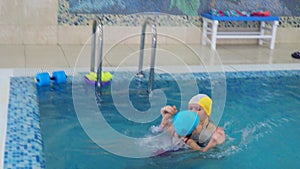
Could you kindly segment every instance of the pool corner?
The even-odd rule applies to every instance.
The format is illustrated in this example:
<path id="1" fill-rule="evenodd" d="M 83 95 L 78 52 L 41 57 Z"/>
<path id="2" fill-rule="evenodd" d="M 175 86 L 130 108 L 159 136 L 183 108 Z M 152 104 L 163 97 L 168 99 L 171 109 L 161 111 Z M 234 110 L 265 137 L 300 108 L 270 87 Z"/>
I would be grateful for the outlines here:
<path id="1" fill-rule="evenodd" d="M 1 80 L 0 87 L 1 94 L 0 97 L 0 139 L 0 168 L 4 168 L 4 156 L 5 142 L 6 134 L 7 120 L 8 104 L 9 98 L 10 80 L 11 75 L 12 77 L 13 71 L 12 69 L 0 69 L 0 82 Z"/>

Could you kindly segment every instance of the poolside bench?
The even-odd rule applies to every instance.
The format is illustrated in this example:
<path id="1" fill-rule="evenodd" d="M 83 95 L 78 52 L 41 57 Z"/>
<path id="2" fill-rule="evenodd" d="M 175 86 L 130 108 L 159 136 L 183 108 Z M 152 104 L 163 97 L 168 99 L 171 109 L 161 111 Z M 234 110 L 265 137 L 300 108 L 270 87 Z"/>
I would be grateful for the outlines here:
<path id="1" fill-rule="evenodd" d="M 210 14 L 206 13 L 203 13 L 202 16 L 203 21 L 202 40 L 202 45 L 206 45 L 208 41 L 211 45 L 211 49 L 215 50 L 216 48 L 216 40 L 219 39 L 258 39 L 259 41 L 258 40 L 259 45 L 262 45 L 264 40 L 269 40 L 270 44 L 270 49 L 274 49 L 276 34 L 277 26 L 279 23 L 279 17 L 273 16 L 235 16 L 231 17 L 225 16 L 214 16 Z M 241 32 L 235 31 L 218 32 L 218 26 L 220 21 L 241 21 L 260 22 L 260 27 L 259 31 L 254 32 L 252 31 L 244 32 L 246 31 Z M 272 28 L 267 28 L 266 26 L 266 22 L 272 23 L 271 24 Z M 268 31 L 271 33 L 267 34 L 266 35 L 266 31 Z M 207 36 L 210 35 L 210 38 Z"/>

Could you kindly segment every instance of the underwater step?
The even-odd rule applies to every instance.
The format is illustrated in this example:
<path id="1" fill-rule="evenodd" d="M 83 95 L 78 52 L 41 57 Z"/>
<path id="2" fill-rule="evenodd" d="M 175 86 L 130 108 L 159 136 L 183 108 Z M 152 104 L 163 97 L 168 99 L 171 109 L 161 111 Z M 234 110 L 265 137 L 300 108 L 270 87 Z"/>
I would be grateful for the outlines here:
<path id="1" fill-rule="evenodd" d="M 113 76 L 110 72 L 103 72 L 102 70 L 101 75 L 101 84 L 104 85 L 109 85 L 111 80 L 112 80 Z M 95 85 L 97 81 L 97 73 L 95 72 L 91 72 L 87 74 L 84 77 L 85 80 L 88 84 Z"/>

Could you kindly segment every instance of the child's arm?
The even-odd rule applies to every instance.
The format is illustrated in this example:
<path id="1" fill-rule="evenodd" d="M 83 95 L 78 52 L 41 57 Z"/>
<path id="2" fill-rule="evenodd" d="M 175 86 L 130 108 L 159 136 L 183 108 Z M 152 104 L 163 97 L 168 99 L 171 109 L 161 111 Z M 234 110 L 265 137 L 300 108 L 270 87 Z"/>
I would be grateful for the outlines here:
<path id="1" fill-rule="evenodd" d="M 216 145 L 217 144 L 213 141 L 210 141 L 208 145 L 207 146 L 203 148 L 198 145 L 193 139 L 188 138 L 184 138 L 184 142 L 193 150 L 195 150 L 203 152 L 209 151 L 208 150 Z"/>
<path id="2" fill-rule="evenodd" d="M 203 151 L 203 149 L 199 146 L 198 145 L 193 139 L 187 138 L 182 139 L 184 140 L 184 141 L 190 148 L 194 150 Z"/>
<path id="3" fill-rule="evenodd" d="M 163 116 L 160 126 L 162 128 L 164 128 L 170 125 L 169 123 L 169 119 L 174 115 L 178 112 L 177 111 L 176 106 L 166 106 L 161 109 L 162 118 Z"/>
<path id="4" fill-rule="evenodd" d="M 184 140 L 186 144 L 190 146 L 191 149 L 200 151 L 202 152 L 206 152 L 210 149 L 216 146 L 217 142 L 215 140 L 211 139 L 207 146 L 203 148 L 198 145 L 193 139 L 189 139 L 185 138 L 185 140 Z"/>
<path id="5" fill-rule="evenodd" d="M 197 150 L 200 151 L 205 152 L 214 147 L 218 144 L 222 144 L 225 140 L 225 134 L 223 129 L 219 127 L 218 127 L 214 133 L 213 134 L 208 144 L 204 147 L 203 148 L 198 145 L 194 140 L 186 137 L 183 139 L 186 144 L 190 146 L 193 150 Z"/>

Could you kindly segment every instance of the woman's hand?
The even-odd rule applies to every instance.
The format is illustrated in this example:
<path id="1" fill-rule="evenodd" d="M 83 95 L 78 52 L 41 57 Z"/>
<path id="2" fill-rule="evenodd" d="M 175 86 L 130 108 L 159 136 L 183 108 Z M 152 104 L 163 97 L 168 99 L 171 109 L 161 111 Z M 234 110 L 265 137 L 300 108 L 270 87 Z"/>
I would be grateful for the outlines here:
<path id="1" fill-rule="evenodd" d="M 225 134 L 223 129 L 219 127 L 217 127 L 217 128 L 214 133 L 213 133 L 211 138 L 209 142 L 206 147 L 205 147 L 201 150 L 205 152 L 214 147 L 218 144 L 222 144 L 225 140 Z"/>
<path id="2" fill-rule="evenodd" d="M 212 139 L 218 144 L 222 144 L 225 140 L 225 134 L 224 130 L 220 127 L 217 127 L 217 128 L 214 133 L 213 132 Z"/>

